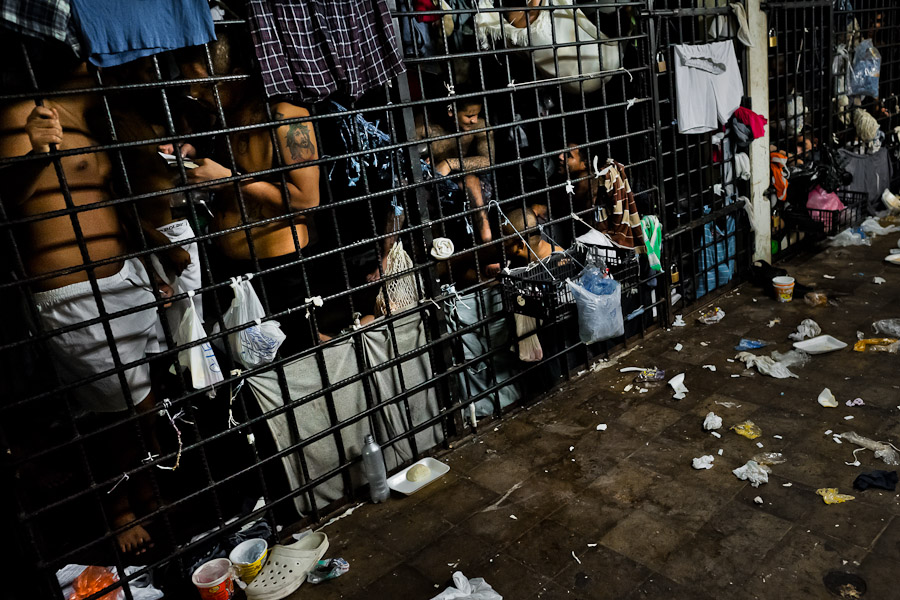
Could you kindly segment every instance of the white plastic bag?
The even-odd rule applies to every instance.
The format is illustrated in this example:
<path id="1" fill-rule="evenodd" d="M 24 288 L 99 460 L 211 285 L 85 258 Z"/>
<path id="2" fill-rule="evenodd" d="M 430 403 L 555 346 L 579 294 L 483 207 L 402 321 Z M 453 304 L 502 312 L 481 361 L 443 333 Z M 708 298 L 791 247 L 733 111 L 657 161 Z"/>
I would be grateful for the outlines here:
<path id="1" fill-rule="evenodd" d="M 211 397 L 215 397 L 215 390 L 213 386 L 223 380 L 221 369 L 209 341 L 178 351 L 178 362 L 184 367 L 190 370 L 194 389 L 210 388 L 207 393 Z M 174 336 L 174 340 L 178 346 L 186 345 L 206 337 L 207 335 L 194 306 L 193 291 L 188 291 L 188 297 L 189 305 Z"/>
<path id="2" fill-rule="evenodd" d="M 446 588 L 443 592 L 432 598 L 432 600 L 502 600 L 502 596 L 495 591 L 483 578 L 479 578 L 467 579 L 461 571 L 457 571 L 452 574 L 453 587 Z"/>
<path id="3" fill-rule="evenodd" d="M 250 368 L 272 362 L 279 348 L 286 337 L 280 328 L 280 322 L 272 320 L 263 322 L 259 320 L 265 316 L 265 312 L 249 279 L 232 280 L 231 287 L 234 293 L 234 298 L 230 306 L 223 316 L 224 325 L 228 329 L 245 325 L 254 321 L 256 323 L 228 336 L 228 343 L 235 358 L 246 367 Z"/>
<path id="4" fill-rule="evenodd" d="M 614 293 L 603 295 L 596 295 L 571 280 L 566 281 L 571 291 L 577 307 L 579 327 L 579 334 L 581 341 L 588 344 L 606 340 L 624 335 L 624 323 L 621 305 L 621 285 L 614 281 L 615 287 Z"/>

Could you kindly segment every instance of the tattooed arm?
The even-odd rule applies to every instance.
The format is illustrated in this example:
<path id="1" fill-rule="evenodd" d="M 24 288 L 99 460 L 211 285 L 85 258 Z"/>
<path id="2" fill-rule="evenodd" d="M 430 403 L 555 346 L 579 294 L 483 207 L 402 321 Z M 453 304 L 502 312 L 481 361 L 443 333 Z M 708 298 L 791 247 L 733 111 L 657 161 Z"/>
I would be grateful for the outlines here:
<path id="1" fill-rule="evenodd" d="M 286 172 L 285 176 L 290 205 L 294 211 L 319 206 L 319 166 L 301 167 L 302 163 L 319 158 L 313 125 L 308 122 L 295 122 L 277 128 L 276 133 L 280 152 L 284 165 L 295 165 L 299 167 Z M 284 200 L 281 185 L 263 181 L 253 180 L 242 188 L 243 192 L 251 196 L 261 205 L 267 205 L 274 208 L 283 208 Z M 279 103 L 272 107 L 275 120 L 293 119 L 310 116 L 306 109 L 287 103 Z M 278 166 L 273 155 L 273 167 Z M 266 136 L 271 134 L 267 131 L 263 131 Z"/>

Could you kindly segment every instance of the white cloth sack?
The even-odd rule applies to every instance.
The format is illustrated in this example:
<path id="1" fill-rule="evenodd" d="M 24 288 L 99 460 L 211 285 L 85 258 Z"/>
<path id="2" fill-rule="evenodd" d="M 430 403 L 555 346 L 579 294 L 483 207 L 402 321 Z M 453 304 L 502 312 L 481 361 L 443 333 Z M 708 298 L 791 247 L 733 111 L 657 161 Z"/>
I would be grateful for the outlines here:
<path id="1" fill-rule="evenodd" d="M 213 386 L 223 380 L 221 369 L 209 341 L 207 341 L 178 352 L 178 362 L 184 367 L 190 369 L 192 380 L 192 386 L 198 390 L 209 387 L 208 396 L 215 397 L 215 391 Z M 189 305 L 179 326 L 174 336 L 177 345 L 182 346 L 203 339 L 207 336 L 194 305 L 193 292 L 189 292 Z"/>
<path id="2" fill-rule="evenodd" d="M 467 579 L 461 571 L 457 571 L 452 575 L 453 587 L 449 587 L 439 594 L 431 599 L 433 600 L 502 600 L 502 596 L 495 591 L 483 578 L 479 578 Z"/>
<path id="3" fill-rule="evenodd" d="M 607 295 L 596 295 L 571 280 L 566 280 L 577 306 L 579 329 L 579 334 L 581 341 L 588 344 L 606 340 L 624 335 L 624 323 L 621 304 L 621 285 L 615 281 L 615 291 Z"/>
<path id="4" fill-rule="evenodd" d="M 235 359 L 248 368 L 270 363 L 274 360 L 277 351 L 287 336 L 282 332 L 279 321 L 272 320 L 261 322 L 265 312 L 252 285 L 248 279 L 241 279 L 240 281 L 234 280 L 231 285 L 234 295 L 231 305 L 223 316 L 224 325 L 228 329 L 255 322 L 254 325 L 228 335 L 228 343 Z"/>
<path id="5" fill-rule="evenodd" d="M 489 49 L 493 43 L 500 48 L 518 47 L 523 48 L 540 47 L 528 53 L 536 69 L 545 78 L 570 78 L 574 81 L 562 83 L 563 91 L 570 93 L 580 93 L 582 85 L 585 93 L 595 92 L 612 76 L 580 80 L 575 79 L 587 75 L 616 70 L 621 66 L 620 53 L 618 43 L 587 43 L 608 39 L 581 10 L 573 9 L 573 0 L 542 0 L 541 6 L 552 6 L 557 8 L 539 11 L 534 21 L 524 28 L 515 27 L 508 22 L 504 13 L 491 11 L 495 6 L 494 0 L 479 0 L 475 20 L 477 36 L 481 49 Z"/>

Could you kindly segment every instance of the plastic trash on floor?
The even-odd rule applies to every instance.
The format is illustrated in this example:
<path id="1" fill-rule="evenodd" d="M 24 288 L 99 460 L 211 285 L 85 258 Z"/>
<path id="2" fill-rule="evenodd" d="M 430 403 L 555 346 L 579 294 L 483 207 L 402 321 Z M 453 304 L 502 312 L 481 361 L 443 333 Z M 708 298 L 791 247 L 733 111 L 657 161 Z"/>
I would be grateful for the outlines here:
<path id="1" fill-rule="evenodd" d="M 715 307 L 715 308 L 709 311 L 703 313 L 699 316 L 697 320 L 704 324 L 709 325 L 716 323 L 722 320 L 725 316 L 725 312 L 719 307 Z"/>
<path id="2" fill-rule="evenodd" d="M 757 371 L 763 374 L 782 379 L 791 377 L 798 378 L 798 376 L 790 371 L 787 366 L 778 362 L 774 359 L 766 356 L 757 356 L 747 352 L 740 352 L 735 358 L 741 360 L 749 368 L 756 367 Z"/>
<path id="3" fill-rule="evenodd" d="M 823 293 L 819 292 L 808 292 L 804 297 L 804 301 L 807 305 L 812 307 L 825 306 L 827 305 L 828 301 L 827 295 Z"/>
<path id="4" fill-rule="evenodd" d="M 768 345 L 768 342 L 761 340 L 750 339 L 746 338 L 742 338 L 739 343 L 733 348 L 737 351 L 743 351 L 762 348 Z"/>
<path id="5" fill-rule="evenodd" d="M 761 465 L 774 465 L 786 463 L 782 453 L 774 452 L 762 452 L 753 456 L 751 460 Z"/>
<path id="6" fill-rule="evenodd" d="M 675 393 L 672 398 L 679 399 L 683 399 L 688 391 L 689 391 L 684 384 L 684 380 L 685 374 L 683 373 L 672 377 L 668 382 L 668 383 L 673 389 Z"/>
<path id="7" fill-rule="evenodd" d="M 818 395 L 818 403 L 824 407 L 837 407 L 838 403 L 833 394 L 829 388 L 824 388 L 822 392 Z"/>
<path id="8" fill-rule="evenodd" d="M 318 560 L 316 565 L 307 575 L 307 582 L 316 584 L 339 577 L 350 570 L 350 564 L 342 558 Z"/>
<path id="9" fill-rule="evenodd" d="M 665 379 L 665 370 L 653 368 L 651 369 L 644 369 L 637 375 L 633 381 L 637 384 L 659 384 Z"/>
<path id="10" fill-rule="evenodd" d="M 714 457 L 713 455 L 706 455 L 692 459 L 692 467 L 697 470 L 711 469 L 713 467 Z"/>
<path id="11" fill-rule="evenodd" d="M 865 234 L 874 236 L 890 234 L 900 230 L 900 226 L 894 225 L 890 225 L 886 227 L 882 226 L 875 217 L 869 217 L 860 224 L 860 228 Z"/>
<path id="12" fill-rule="evenodd" d="M 752 440 L 761 436 L 762 432 L 761 428 L 751 421 L 748 420 L 735 425 L 730 429 L 734 430 L 738 434 Z"/>
<path id="13" fill-rule="evenodd" d="M 816 490 L 816 493 L 821 496 L 826 504 L 833 504 L 847 502 L 856 498 L 853 496 L 844 494 L 840 494 L 838 488 L 821 488 Z"/>
<path id="14" fill-rule="evenodd" d="M 479 578 L 467 579 L 461 571 L 457 571 L 452 575 L 453 587 L 449 587 L 439 594 L 430 600 L 502 600 L 502 596 L 495 591 L 483 578 Z"/>
<path id="15" fill-rule="evenodd" d="M 732 470 L 733 474 L 741 480 L 749 481 L 753 487 L 758 487 L 763 483 L 768 483 L 768 475 L 770 471 L 768 467 L 759 464 L 750 459 L 744 466 Z"/>
<path id="16" fill-rule="evenodd" d="M 808 338 L 812 338 L 820 335 L 822 331 L 820 326 L 813 319 L 804 319 L 798 327 L 796 332 L 789 335 L 789 338 L 795 341 L 801 341 Z"/>
<path id="17" fill-rule="evenodd" d="M 801 367 L 805 366 L 810 360 L 809 354 L 801 350 L 791 350 L 785 353 L 774 351 L 770 355 L 773 360 L 787 368 L 794 367 L 794 366 Z"/>
<path id="18" fill-rule="evenodd" d="M 897 354 L 900 349 L 900 344 L 896 338 L 868 338 L 859 340 L 853 345 L 853 350 L 857 352 L 884 352 Z"/>
<path id="19" fill-rule="evenodd" d="M 876 333 L 892 338 L 900 338 L 900 318 L 894 318 L 890 319 L 883 319 L 873 323 L 873 327 Z"/>
<path id="20" fill-rule="evenodd" d="M 853 432 L 840 433 L 840 438 L 863 448 L 873 451 L 876 458 L 880 459 L 889 465 L 900 465 L 900 453 L 890 443 L 875 441 Z"/>
<path id="21" fill-rule="evenodd" d="M 861 246 L 870 246 L 871 242 L 860 229 L 845 229 L 830 239 L 829 244 L 834 247 Z"/>
<path id="22" fill-rule="evenodd" d="M 704 430 L 713 430 L 720 429 L 723 423 L 722 418 L 718 416 L 713 412 L 709 412 L 706 416 L 704 420 L 703 425 Z"/>

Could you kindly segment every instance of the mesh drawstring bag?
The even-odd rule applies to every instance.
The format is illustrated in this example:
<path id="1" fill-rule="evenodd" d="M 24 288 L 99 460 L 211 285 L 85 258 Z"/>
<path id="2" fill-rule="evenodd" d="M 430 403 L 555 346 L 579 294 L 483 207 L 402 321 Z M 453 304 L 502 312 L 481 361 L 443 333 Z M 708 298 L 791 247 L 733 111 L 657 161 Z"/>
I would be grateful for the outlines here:
<path id="1" fill-rule="evenodd" d="M 411 272 L 405 276 L 387 280 L 391 276 L 411 270 L 414 266 L 412 259 L 403 249 L 402 241 L 397 240 L 389 252 L 384 272 L 384 277 L 387 281 L 384 285 L 384 289 L 377 295 L 375 307 L 377 315 L 387 315 L 385 293 L 388 300 L 391 314 L 419 301 L 415 275 Z"/>

